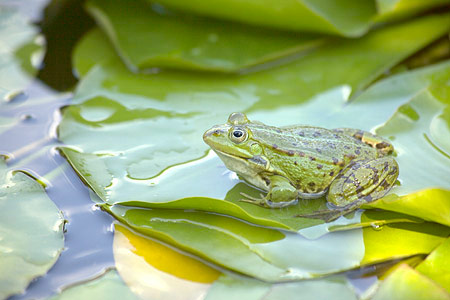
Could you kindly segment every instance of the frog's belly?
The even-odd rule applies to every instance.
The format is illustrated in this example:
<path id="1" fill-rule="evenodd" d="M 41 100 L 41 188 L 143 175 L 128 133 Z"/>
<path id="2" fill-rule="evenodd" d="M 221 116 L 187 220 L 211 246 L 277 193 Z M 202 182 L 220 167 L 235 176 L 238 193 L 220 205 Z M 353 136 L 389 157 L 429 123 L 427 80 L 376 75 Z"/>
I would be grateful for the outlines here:
<path id="1" fill-rule="evenodd" d="M 242 174 L 239 174 L 245 181 L 258 188 L 262 189 L 262 190 L 267 192 L 269 191 L 269 187 L 266 182 L 262 179 L 262 177 L 255 173 L 250 175 L 240 173 Z"/>

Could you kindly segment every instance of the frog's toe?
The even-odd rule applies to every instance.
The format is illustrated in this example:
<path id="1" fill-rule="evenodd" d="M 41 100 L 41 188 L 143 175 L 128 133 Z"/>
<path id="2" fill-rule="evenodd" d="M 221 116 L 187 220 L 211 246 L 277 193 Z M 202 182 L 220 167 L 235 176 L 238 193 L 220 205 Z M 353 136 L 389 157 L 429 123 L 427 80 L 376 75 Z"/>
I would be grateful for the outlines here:
<path id="1" fill-rule="evenodd" d="M 281 208 L 295 204 L 299 201 L 296 199 L 290 200 L 292 201 L 276 202 L 272 201 L 266 197 L 262 194 L 260 194 L 260 198 L 253 197 L 244 193 L 239 193 L 245 198 L 238 201 L 254 204 L 267 208 Z"/>
<path id="2" fill-rule="evenodd" d="M 262 193 L 261 195 L 260 193 L 260 198 L 254 197 L 249 195 L 242 192 L 239 194 L 245 198 L 239 200 L 240 202 L 244 202 L 253 204 L 265 207 L 270 207 L 267 202 L 267 200 Z"/>
<path id="3" fill-rule="evenodd" d="M 259 198 L 251 196 L 245 193 L 241 192 L 240 191 L 240 195 L 246 198 L 240 200 L 240 201 L 245 202 L 249 202 L 253 203 L 254 202 L 258 202 L 265 199 L 264 195 L 261 192 Z"/>

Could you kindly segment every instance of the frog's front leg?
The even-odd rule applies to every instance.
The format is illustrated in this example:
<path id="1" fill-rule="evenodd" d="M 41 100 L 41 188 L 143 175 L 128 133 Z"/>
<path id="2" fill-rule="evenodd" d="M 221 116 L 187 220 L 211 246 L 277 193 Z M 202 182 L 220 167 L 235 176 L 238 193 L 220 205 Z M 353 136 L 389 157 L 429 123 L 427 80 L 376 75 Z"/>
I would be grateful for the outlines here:
<path id="1" fill-rule="evenodd" d="M 371 132 L 350 128 L 336 128 L 338 129 L 333 129 L 333 131 L 351 136 L 356 139 L 361 141 L 366 144 L 376 149 L 383 155 L 387 155 L 393 152 L 394 148 L 390 141 L 386 139 L 371 133 Z"/>
<path id="2" fill-rule="evenodd" d="M 270 208 L 279 208 L 288 206 L 297 203 L 298 193 L 297 189 L 292 185 L 288 179 L 282 176 L 276 175 L 268 176 L 269 182 L 270 180 L 269 191 L 265 197 L 261 194 L 261 198 L 255 198 L 243 193 L 241 193 L 245 198 L 240 201 L 254 204 Z"/>

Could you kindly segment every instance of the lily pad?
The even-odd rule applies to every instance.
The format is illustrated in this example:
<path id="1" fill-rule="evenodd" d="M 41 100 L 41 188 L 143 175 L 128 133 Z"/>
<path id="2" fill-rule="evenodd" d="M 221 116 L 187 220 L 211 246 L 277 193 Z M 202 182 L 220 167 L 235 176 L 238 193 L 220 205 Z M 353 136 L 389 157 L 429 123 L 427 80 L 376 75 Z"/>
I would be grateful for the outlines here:
<path id="1" fill-rule="evenodd" d="M 45 49 L 43 39 L 38 33 L 38 28 L 29 23 L 28 19 L 15 9 L 0 3 L 0 99 L 3 101 L 11 101 L 18 95 L 22 93 L 23 89 L 30 83 L 37 71 L 38 65 L 42 62 L 44 49 Z"/>
<path id="2" fill-rule="evenodd" d="M 345 277 L 337 277 L 288 283 L 270 284 L 240 276 L 223 275 L 213 284 L 205 300 L 239 299 L 256 300 L 297 299 L 307 299 L 324 300 L 328 299 L 341 300 L 356 300 L 357 296 Z"/>
<path id="3" fill-rule="evenodd" d="M 82 284 L 72 286 L 64 290 L 58 295 L 54 296 L 48 299 L 55 300 L 86 299 L 96 299 L 100 300 L 113 299 L 136 300 L 141 299 L 133 293 L 130 289 L 122 280 L 116 270 L 113 269 L 108 271 L 100 277 Z"/>
<path id="4" fill-rule="evenodd" d="M 242 22 L 291 30 L 309 31 L 348 36 L 359 36 L 365 33 L 368 29 L 370 25 L 370 20 L 376 12 L 375 3 L 372 1 L 339 1 L 339 3 L 332 1 L 286 0 L 282 2 L 273 0 L 255 1 L 235 1 L 231 2 L 222 0 L 204 1 L 157 0 L 157 2 L 167 6 L 194 13 Z"/>
<path id="5" fill-rule="evenodd" d="M 42 186 L 37 182 L 23 173 L 8 170 L 4 161 L 0 158 L 0 283 L 0 298 L 3 299 L 23 291 L 33 279 L 44 274 L 51 268 L 58 258 L 60 253 L 63 249 L 64 243 L 63 226 L 64 222 L 62 214 L 47 196 Z"/>
<path id="6" fill-rule="evenodd" d="M 190 69 L 231 72 L 315 47 L 323 42 L 326 38 L 315 35 L 285 32 L 227 22 L 177 14 L 173 12 L 155 12 L 149 2 L 137 0 L 89 0 L 86 5 L 87 9 L 108 36 L 121 57 L 129 68 L 134 71 L 143 71 L 148 68 L 159 67 Z"/>
<path id="7" fill-rule="evenodd" d="M 398 19 L 413 15 L 415 15 L 428 10 L 442 6 L 448 5 L 450 2 L 449 0 L 432 0 L 428 1 L 408 0 L 376 0 L 377 11 L 377 15 L 374 19 L 378 22 Z"/>
<path id="8" fill-rule="evenodd" d="M 269 210 L 239 201 L 241 191 L 258 192 L 239 181 L 233 173 L 228 172 L 217 158 L 207 154 L 207 148 L 201 139 L 202 132 L 212 125 L 224 122 L 227 114 L 233 111 L 250 111 L 249 116 L 274 125 L 285 125 L 302 123 L 333 127 L 349 126 L 368 130 L 385 122 L 396 110 L 398 106 L 410 100 L 413 95 L 433 82 L 437 84 L 445 79 L 450 68 L 447 63 L 386 79 L 351 102 L 346 101 L 351 90 L 358 91 L 391 66 L 448 30 L 450 19 L 445 16 L 433 16 L 379 30 L 355 41 L 338 41 L 334 46 L 324 47 L 287 65 L 241 76 L 200 74 L 169 71 L 153 74 L 134 74 L 128 71 L 116 56 L 92 66 L 78 86 L 73 105 L 64 110 L 62 122 L 59 127 L 59 138 L 71 147 L 62 149 L 70 163 L 98 195 L 108 204 L 122 204 L 140 206 L 208 210 L 235 216 L 259 224 L 297 230 L 322 222 L 318 220 L 292 218 L 297 214 L 324 208 L 324 199 L 303 202 L 296 206 L 278 210 Z M 401 176 L 414 176 L 406 173 L 401 172 Z M 338 89 L 338 85 L 348 85 Z M 87 52 L 77 51 L 80 55 Z"/>
<path id="9" fill-rule="evenodd" d="M 370 299 L 375 300 L 382 300 L 386 299 L 395 300 L 399 299 L 424 300 L 434 299 L 437 300 L 446 300 L 450 299 L 450 295 L 445 290 L 430 279 L 416 271 L 407 265 L 401 265 L 382 282 L 374 296 Z"/>
<path id="10" fill-rule="evenodd" d="M 411 176 L 400 176 L 401 186 L 395 188 L 396 193 L 405 196 L 400 198 L 396 197 L 387 197 L 370 204 L 370 207 L 386 209 L 411 215 L 450 226 L 450 204 L 448 200 L 450 196 L 450 184 L 448 180 L 448 171 L 450 167 L 450 146 L 448 142 L 450 135 L 450 123 L 448 117 L 450 106 L 450 98 L 447 93 L 442 99 L 437 99 L 432 92 L 436 90 L 432 87 L 420 93 L 409 102 L 401 106 L 389 121 L 377 130 L 378 134 L 390 137 L 393 141 L 398 155 L 396 159 L 401 167 L 402 172 Z M 450 89 L 448 82 L 439 84 L 439 89 Z M 417 170 L 427 170 L 418 174 Z"/>
<path id="11" fill-rule="evenodd" d="M 450 275 L 448 271 L 450 267 L 450 259 L 449 261 L 450 253 L 450 239 L 447 239 L 429 255 L 428 254 L 427 258 L 416 267 L 416 270 L 425 275 L 433 280 L 438 283 L 450 293 Z"/>
<path id="12" fill-rule="evenodd" d="M 450 2 L 446 0 L 434 0 L 430 1 L 410 0 L 396 0 L 338 1 L 327 0 L 317 1 L 305 0 L 297 1 L 293 0 L 277 1 L 272 0 L 256 1 L 235 1 L 231 2 L 223 0 L 202 1 L 158 0 L 156 2 L 175 8 L 198 14 L 233 20 L 240 22 L 293 30 L 317 32 L 352 37 L 360 36 L 366 33 L 375 23 L 396 20 L 421 13 L 436 7 L 442 6 Z"/>
<path id="13" fill-rule="evenodd" d="M 119 220 L 141 234 L 156 238 L 219 265 L 264 281 L 278 282 L 317 277 L 387 260 L 403 258 L 418 254 L 428 254 L 448 236 L 450 229 L 436 223 L 386 225 L 381 228 L 368 228 L 343 231 L 329 233 L 315 240 L 307 239 L 298 234 L 254 225 L 229 217 L 201 212 L 191 212 L 179 210 L 145 209 L 103 205 L 104 209 L 115 216 Z"/>
<path id="14" fill-rule="evenodd" d="M 114 247 L 116 265 L 121 276 L 131 289 L 144 299 L 244 299 L 253 300 L 291 298 L 301 296 L 306 298 L 323 299 L 350 299 L 356 299 L 356 295 L 345 277 L 335 277 L 323 279 L 279 284 L 272 284 L 236 274 L 228 272 L 221 274 L 215 269 L 162 243 L 135 233 L 121 225 L 116 225 Z M 174 286 L 178 288 L 169 288 Z"/>
<path id="15" fill-rule="evenodd" d="M 96 27 L 88 32 L 83 36 L 78 44 L 78 46 L 74 49 L 72 57 L 72 63 L 74 67 L 75 74 L 79 77 L 84 77 L 89 70 L 94 66 L 100 62 L 109 60 L 113 58 L 117 55 L 108 38 L 98 27 Z"/>

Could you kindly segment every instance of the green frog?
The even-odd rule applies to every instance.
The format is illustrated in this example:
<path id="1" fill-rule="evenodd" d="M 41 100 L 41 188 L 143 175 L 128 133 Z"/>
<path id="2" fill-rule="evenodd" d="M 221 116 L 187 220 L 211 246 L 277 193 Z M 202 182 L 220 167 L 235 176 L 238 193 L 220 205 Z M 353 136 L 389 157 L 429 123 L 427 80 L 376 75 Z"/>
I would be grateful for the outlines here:
<path id="1" fill-rule="evenodd" d="M 296 204 L 299 198 L 310 199 L 326 196 L 330 209 L 307 215 L 298 215 L 302 217 L 320 218 L 330 221 L 357 208 L 364 203 L 373 201 L 382 197 L 390 190 L 395 183 L 399 173 L 398 164 L 391 155 L 394 149 L 390 141 L 365 131 L 348 128 L 329 129 L 312 126 L 297 125 L 284 127 L 269 126 L 257 121 L 249 121 L 244 113 L 231 113 L 226 124 L 213 126 L 203 134 L 204 141 L 217 153 L 228 169 L 235 172 L 247 182 L 268 193 L 257 198 L 244 194 L 242 201 L 270 208 L 280 208 Z"/>

